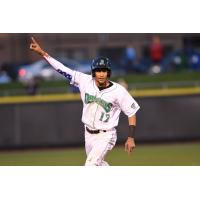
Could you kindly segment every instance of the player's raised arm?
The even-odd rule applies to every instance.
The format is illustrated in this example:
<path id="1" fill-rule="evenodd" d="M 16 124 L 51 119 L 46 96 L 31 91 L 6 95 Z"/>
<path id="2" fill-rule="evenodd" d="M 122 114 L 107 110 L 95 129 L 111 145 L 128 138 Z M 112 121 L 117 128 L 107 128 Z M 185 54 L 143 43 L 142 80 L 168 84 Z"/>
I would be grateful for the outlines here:
<path id="1" fill-rule="evenodd" d="M 48 53 L 43 50 L 40 46 L 38 42 L 32 37 L 31 38 L 30 50 L 31 50 L 37 53 L 47 60 L 48 63 L 54 68 L 55 68 L 55 70 L 64 76 L 70 81 L 71 81 L 74 73 L 74 71 L 69 68 L 65 66 L 61 63 L 55 59 L 48 55 Z"/>

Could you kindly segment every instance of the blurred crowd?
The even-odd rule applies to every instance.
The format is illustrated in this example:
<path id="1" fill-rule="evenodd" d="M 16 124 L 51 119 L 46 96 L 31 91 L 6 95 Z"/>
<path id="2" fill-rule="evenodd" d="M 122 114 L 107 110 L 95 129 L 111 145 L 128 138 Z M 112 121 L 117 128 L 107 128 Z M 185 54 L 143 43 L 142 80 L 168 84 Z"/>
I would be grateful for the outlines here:
<path id="1" fill-rule="evenodd" d="M 182 49 L 168 49 L 163 45 L 159 36 L 154 36 L 151 43 L 147 49 L 145 49 L 140 59 L 139 57 L 138 57 L 134 48 L 135 47 L 128 46 L 124 51 L 120 62 L 120 66 L 124 68 L 128 72 L 144 73 L 155 74 L 167 72 L 176 72 L 182 70 L 196 70 L 200 71 L 200 50 L 196 48 L 194 48 L 188 43 L 189 44 L 186 43 Z"/>
<path id="2" fill-rule="evenodd" d="M 115 52 L 107 57 L 111 58 L 113 65 L 113 74 L 116 75 L 135 73 L 152 74 L 156 74 L 170 72 L 177 72 L 183 70 L 193 70 L 200 71 L 200 50 L 187 43 L 184 44 L 182 49 L 176 49 L 172 48 L 170 49 L 163 45 L 160 37 L 155 35 L 152 39 L 148 46 L 143 48 L 143 52 L 138 53 L 134 47 L 130 45 L 124 48 L 116 58 Z M 51 68 L 43 61 L 39 61 L 28 65 L 27 66 L 25 62 L 22 66 L 10 63 L 5 63 L 0 66 L 0 83 L 8 83 L 12 81 L 23 81 L 25 77 L 31 78 L 30 83 L 34 81 L 35 78 L 44 78 L 44 80 L 57 80 L 61 77 L 53 75 L 52 73 L 49 68 Z M 76 69 L 86 73 L 90 73 L 90 64 L 89 60 L 79 63 L 75 61 L 70 61 L 66 59 L 62 60 L 60 61 L 69 66 L 78 65 Z M 31 65 L 32 67 L 32 71 L 36 71 L 36 67 L 38 69 L 38 73 L 40 73 L 40 77 L 32 75 L 31 77 Z"/>

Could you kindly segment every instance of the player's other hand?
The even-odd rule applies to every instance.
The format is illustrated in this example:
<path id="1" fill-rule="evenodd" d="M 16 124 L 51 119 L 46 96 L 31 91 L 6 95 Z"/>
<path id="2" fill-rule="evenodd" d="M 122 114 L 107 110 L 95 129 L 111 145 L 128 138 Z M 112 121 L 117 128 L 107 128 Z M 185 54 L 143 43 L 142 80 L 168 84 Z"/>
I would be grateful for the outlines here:
<path id="1" fill-rule="evenodd" d="M 41 49 L 43 48 L 40 47 L 40 46 L 32 36 L 31 39 L 32 40 L 30 45 L 30 49 L 33 51 L 34 51 L 39 54 L 43 56 L 47 53 Z"/>
<path id="2" fill-rule="evenodd" d="M 135 143 L 134 138 L 128 137 L 128 138 L 125 144 L 125 151 L 129 152 L 128 153 L 132 152 L 132 151 L 135 147 L 136 146 Z"/>

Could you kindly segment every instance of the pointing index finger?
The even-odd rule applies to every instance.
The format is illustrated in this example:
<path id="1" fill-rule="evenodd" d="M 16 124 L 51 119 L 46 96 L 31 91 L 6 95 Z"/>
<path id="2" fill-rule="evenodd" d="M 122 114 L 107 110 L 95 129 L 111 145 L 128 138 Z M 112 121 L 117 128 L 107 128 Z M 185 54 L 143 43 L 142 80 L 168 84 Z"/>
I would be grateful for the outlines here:
<path id="1" fill-rule="evenodd" d="M 34 44 L 35 42 L 37 45 L 36 39 L 35 41 L 34 37 L 31 37 L 31 38 Z"/>

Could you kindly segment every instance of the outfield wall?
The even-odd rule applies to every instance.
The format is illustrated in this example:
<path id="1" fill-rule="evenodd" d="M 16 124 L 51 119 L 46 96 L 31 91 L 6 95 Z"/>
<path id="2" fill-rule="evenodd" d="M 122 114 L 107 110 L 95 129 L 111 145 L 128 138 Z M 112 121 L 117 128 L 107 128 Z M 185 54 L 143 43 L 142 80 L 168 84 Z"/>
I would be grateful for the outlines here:
<path id="1" fill-rule="evenodd" d="M 83 124 L 81 123 L 82 101 L 78 100 L 61 101 L 43 102 L 32 102 L 21 103 L 17 102 L 13 103 L 0 103 L 0 148 L 26 147 L 37 146 L 63 146 L 84 145 Z M 192 95 L 184 96 L 179 96 L 135 97 L 141 107 L 137 114 L 137 128 L 136 141 L 141 142 L 179 141 L 188 140 L 200 140 L 200 122 L 199 118 L 200 112 L 200 95 Z M 126 116 L 123 113 L 120 118 L 120 121 L 118 129 L 118 143 L 124 142 L 127 136 L 128 129 Z"/>

